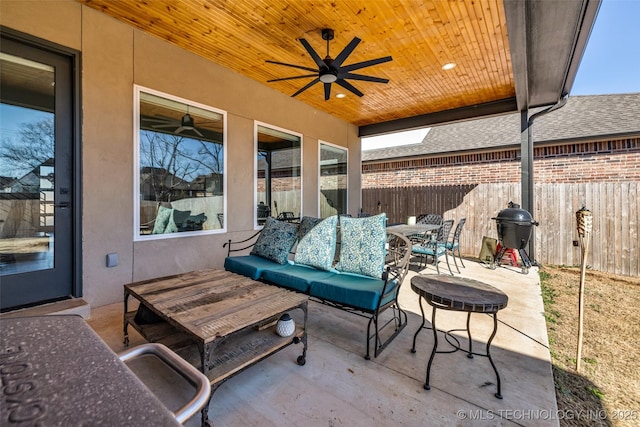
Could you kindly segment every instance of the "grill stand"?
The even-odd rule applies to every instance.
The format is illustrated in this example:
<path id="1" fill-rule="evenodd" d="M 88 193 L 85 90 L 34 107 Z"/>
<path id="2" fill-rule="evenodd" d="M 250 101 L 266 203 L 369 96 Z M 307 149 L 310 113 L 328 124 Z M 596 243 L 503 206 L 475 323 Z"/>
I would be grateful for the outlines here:
<path id="1" fill-rule="evenodd" d="M 529 258 L 527 253 L 526 253 L 525 249 L 517 249 L 521 259 L 522 263 L 522 268 L 521 270 L 523 274 L 528 274 L 530 269 L 532 265 Z M 494 258 L 494 262 L 490 266 L 491 269 L 494 269 L 500 266 L 502 262 L 502 258 L 507 249 L 509 248 L 502 246 Z"/>

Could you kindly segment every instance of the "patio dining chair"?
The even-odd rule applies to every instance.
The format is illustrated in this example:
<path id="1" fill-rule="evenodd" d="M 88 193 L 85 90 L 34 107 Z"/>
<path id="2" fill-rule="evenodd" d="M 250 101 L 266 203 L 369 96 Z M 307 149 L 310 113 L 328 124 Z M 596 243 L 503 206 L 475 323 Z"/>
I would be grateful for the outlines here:
<path id="1" fill-rule="evenodd" d="M 437 214 L 420 214 L 416 219 L 416 224 L 427 224 L 442 225 L 443 223 L 443 219 L 441 215 Z"/>
<path id="2" fill-rule="evenodd" d="M 426 260 L 427 256 L 431 256 L 436 267 L 436 270 L 439 275 L 439 258 L 444 254 L 450 274 L 453 275 L 448 259 L 448 251 L 446 246 L 451 230 L 453 227 L 454 220 L 446 220 L 437 231 L 434 238 L 434 233 L 425 233 L 424 237 L 418 242 L 413 244 L 412 249 L 412 253 L 418 254 L 426 267 Z"/>
<path id="3" fill-rule="evenodd" d="M 446 245 L 447 251 L 451 253 L 457 272 L 460 273 L 456 260 L 456 252 L 457 250 L 457 255 L 461 262 L 462 267 L 466 268 L 462 260 L 460 252 L 460 246 L 459 241 L 462 229 L 466 221 L 466 218 L 461 218 L 456 227 L 451 241 L 447 241 Z"/>

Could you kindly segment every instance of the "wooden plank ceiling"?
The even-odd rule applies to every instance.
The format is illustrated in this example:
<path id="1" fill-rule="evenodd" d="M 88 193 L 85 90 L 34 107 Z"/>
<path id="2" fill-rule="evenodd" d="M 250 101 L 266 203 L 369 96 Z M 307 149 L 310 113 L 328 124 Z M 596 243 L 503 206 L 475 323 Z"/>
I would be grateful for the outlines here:
<path id="1" fill-rule="evenodd" d="M 305 38 L 322 59 L 326 54 L 326 44 L 321 35 L 322 28 L 332 28 L 336 35 L 329 48 L 334 59 L 355 36 L 362 40 L 343 65 L 389 56 L 394 60 L 353 72 L 389 79 L 389 84 L 349 80 L 365 96 L 359 97 L 332 83 L 331 99 L 325 102 L 322 82 L 299 94 L 296 98 L 312 106 L 358 126 L 368 125 L 515 97 L 515 92 L 503 0 L 359 0 L 160 0 L 146 1 L 124 0 L 78 0 L 83 3 L 158 37 L 226 67 L 290 96 L 314 78 L 308 78 L 269 83 L 268 80 L 311 73 L 306 71 L 265 62 L 269 60 L 318 68 L 298 39 Z M 441 67 L 451 61 L 458 65 L 447 72 Z M 335 98 L 338 93 L 346 94 L 346 98 Z"/>

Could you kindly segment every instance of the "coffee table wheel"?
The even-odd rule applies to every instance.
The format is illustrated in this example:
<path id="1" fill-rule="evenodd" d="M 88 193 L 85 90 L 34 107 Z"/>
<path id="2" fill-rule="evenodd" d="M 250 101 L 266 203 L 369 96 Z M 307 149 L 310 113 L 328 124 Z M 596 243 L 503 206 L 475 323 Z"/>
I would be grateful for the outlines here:
<path id="1" fill-rule="evenodd" d="M 416 349 L 415 348 L 411 348 L 410 351 L 410 352 L 415 354 L 416 353 Z"/>
<path id="2" fill-rule="evenodd" d="M 306 357 L 303 355 L 299 355 L 297 359 L 297 364 L 301 366 L 304 366 L 306 363 Z"/>
<path id="3" fill-rule="evenodd" d="M 296 336 L 296 337 L 293 338 L 293 342 L 294 344 L 298 344 L 300 342 L 300 338 Z"/>
<path id="4" fill-rule="evenodd" d="M 425 383 L 423 387 L 425 390 L 430 390 L 430 388 L 431 388 L 429 384 Z"/>
<path id="5" fill-rule="evenodd" d="M 499 399 L 503 399 L 503 396 L 499 393 L 495 393 L 495 397 Z"/>

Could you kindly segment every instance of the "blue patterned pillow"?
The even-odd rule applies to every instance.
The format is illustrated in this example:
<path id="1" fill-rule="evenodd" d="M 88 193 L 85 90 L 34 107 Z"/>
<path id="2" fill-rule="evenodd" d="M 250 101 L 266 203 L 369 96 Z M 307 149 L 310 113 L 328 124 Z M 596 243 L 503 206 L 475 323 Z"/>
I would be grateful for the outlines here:
<path id="1" fill-rule="evenodd" d="M 340 218 L 341 230 L 340 261 L 336 267 L 338 271 L 364 275 L 380 279 L 384 269 L 385 261 L 386 227 L 386 213 L 364 218 L 354 218 L 344 217 Z"/>
<path id="2" fill-rule="evenodd" d="M 322 221 L 322 219 L 313 217 L 303 216 L 300 222 L 298 233 L 298 239 L 300 240 L 313 228 Z"/>
<path id="3" fill-rule="evenodd" d="M 164 233 L 171 216 L 173 209 L 162 206 L 161 205 L 158 209 L 157 215 L 155 220 L 153 229 L 152 234 L 160 234 Z"/>
<path id="4" fill-rule="evenodd" d="M 323 220 L 305 234 L 299 242 L 296 250 L 295 261 L 297 263 L 302 264 L 329 271 L 332 266 L 335 254 L 336 242 L 337 216 L 332 216 Z"/>
<path id="5" fill-rule="evenodd" d="M 297 240 L 298 225 L 277 220 L 271 217 L 268 217 L 263 229 L 258 238 L 251 252 L 252 255 L 256 255 L 276 262 L 280 264 L 286 264 L 288 259 L 288 255 Z"/>

